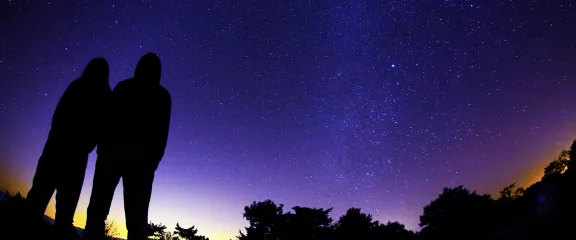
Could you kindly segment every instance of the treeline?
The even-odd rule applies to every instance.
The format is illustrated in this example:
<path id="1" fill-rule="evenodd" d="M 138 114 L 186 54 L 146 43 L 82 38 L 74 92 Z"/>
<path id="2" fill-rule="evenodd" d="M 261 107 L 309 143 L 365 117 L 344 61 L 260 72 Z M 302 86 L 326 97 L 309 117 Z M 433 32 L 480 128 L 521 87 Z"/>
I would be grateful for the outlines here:
<path id="1" fill-rule="evenodd" d="M 572 233 L 570 226 L 575 226 L 576 200 L 576 171 L 570 168 L 576 158 L 576 139 L 569 150 L 563 150 L 544 170 L 544 178 L 525 189 L 516 187 L 514 182 L 502 189 L 498 196 L 479 194 L 464 187 L 444 188 L 439 196 L 424 207 L 419 224 L 422 229 L 418 232 L 407 230 L 403 224 L 396 222 L 382 223 L 374 220 L 370 214 L 364 213 L 359 208 L 350 208 L 345 214 L 335 221 L 329 216 L 332 209 L 294 207 L 289 211 L 285 211 L 284 206 L 269 200 L 255 202 L 244 208 L 244 217 L 250 225 L 238 233 L 237 240 L 382 240 L 395 239 L 399 240 L 468 239 L 474 240 L 487 239 L 576 239 L 576 234 Z"/>
<path id="2" fill-rule="evenodd" d="M 544 169 L 544 175 L 540 181 L 525 189 L 516 187 L 514 183 L 502 189 L 497 197 L 486 194 L 479 194 L 463 187 L 445 188 L 439 196 L 424 207 L 419 223 L 421 230 L 417 232 L 407 230 L 403 224 L 396 222 L 382 223 L 374 220 L 370 214 L 364 213 L 359 208 L 349 208 L 345 214 L 335 221 L 330 216 L 331 209 L 301 207 L 297 206 L 286 212 L 284 206 L 269 200 L 255 202 L 244 208 L 243 215 L 250 225 L 238 233 L 237 240 L 380 240 L 395 239 L 399 240 L 468 239 L 476 240 L 485 239 L 491 240 L 502 239 L 576 239 L 571 227 L 575 226 L 576 202 L 576 170 L 572 170 L 576 160 L 576 139 L 569 150 L 565 150 Z M 149 238 L 165 240 L 185 239 L 190 240 L 209 240 L 205 236 L 199 235 L 196 227 L 184 228 L 177 224 L 175 231 L 167 231 L 165 225 L 150 223 Z M 24 199 L 19 193 L 6 199 L 0 205 L 0 228 L 9 229 L 15 222 L 10 218 L 19 216 L 23 208 Z M 114 229 L 109 224 L 107 229 Z M 112 230 L 109 235 L 114 235 Z"/>

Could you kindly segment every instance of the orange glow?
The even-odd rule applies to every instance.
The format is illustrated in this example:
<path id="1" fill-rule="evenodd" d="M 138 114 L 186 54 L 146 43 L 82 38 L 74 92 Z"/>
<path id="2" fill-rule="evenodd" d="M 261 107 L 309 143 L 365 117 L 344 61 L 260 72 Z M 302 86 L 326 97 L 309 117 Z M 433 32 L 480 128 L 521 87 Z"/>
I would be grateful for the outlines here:
<path id="1" fill-rule="evenodd" d="M 203 198 L 171 198 L 173 192 L 186 190 L 178 187 L 161 187 L 155 189 L 151 202 L 149 220 L 156 223 L 163 223 L 171 231 L 177 222 L 185 226 L 194 225 L 201 230 L 200 234 L 207 236 L 214 240 L 223 240 L 234 239 L 238 232 L 246 222 L 241 216 L 231 220 L 226 218 L 225 212 L 242 211 L 243 203 L 231 199 L 221 205 L 206 199 L 216 199 L 218 195 L 209 196 L 210 192 L 202 192 L 209 197 Z M 534 155 L 532 159 L 526 159 L 525 163 L 531 166 L 525 165 L 530 171 L 519 171 L 509 173 L 506 180 L 501 182 L 489 182 L 489 178 L 483 179 L 486 186 L 479 187 L 479 190 L 489 189 L 493 197 L 498 197 L 500 190 L 515 181 L 518 187 L 528 187 L 535 182 L 540 181 L 544 173 L 544 168 L 557 157 L 561 150 L 570 148 L 571 140 L 564 145 L 554 147 L 557 149 L 550 150 L 544 154 Z M 23 196 L 27 195 L 35 169 L 31 168 L 26 169 L 13 165 L 5 165 L 0 161 L 0 190 L 8 191 L 12 194 L 19 191 Z M 94 161 L 90 161 L 81 195 L 74 218 L 74 225 L 81 228 L 85 226 L 87 210 L 93 177 Z M 123 191 L 122 184 L 119 184 L 114 196 L 108 219 L 114 223 L 116 229 L 117 237 L 126 238 L 127 233 L 123 208 Z M 387 212 L 375 218 L 384 221 L 399 221 L 404 224 L 411 223 L 404 210 L 397 212 Z M 47 216 L 54 218 L 55 210 L 55 200 L 53 196 L 46 211 Z M 416 225 L 412 226 L 408 224 L 407 228 L 415 230 L 420 228 Z M 166 211 L 166 205 L 178 210 Z M 217 222 L 222 222 L 225 218 L 228 222 L 221 224 L 213 224 Z M 192 187 L 188 191 L 201 191 Z M 421 208 L 415 207 L 416 211 L 421 211 Z M 408 214 L 417 215 L 417 213 L 411 212 Z"/>
<path id="2" fill-rule="evenodd" d="M 10 167 L 6 167 L 2 166 L 0 173 L 0 190 L 9 192 L 11 195 L 20 192 L 22 196 L 26 197 L 31 186 L 31 181 L 26 179 L 31 179 L 33 176 L 33 172 L 28 174 L 29 171 L 21 171 L 21 169 Z M 87 210 L 89 196 L 91 189 L 83 188 L 81 197 L 76 210 L 74 218 L 74 226 L 81 228 L 84 228 L 86 220 L 86 208 Z M 109 219 L 114 222 L 116 229 L 117 237 L 126 238 L 127 234 L 123 213 L 118 214 L 118 211 L 113 208 L 111 211 Z M 45 212 L 45 215 L 53 219 L 55 218 L 55 194 L 50 201 Z"/>
<path id="3" fill-rule="evenodd" d="M 12 171 L 7 171 L 7 169 L 3 168 L 0 171 L 0 190 L 5 191 L 12 193 L 20 192 L 25 197 L 31 185 L 26 181 L 22 179 L 17 178 L 15 173 Z"/>
<path id="4" fill-rule="evenodd" d="M 528 188 L 533 184 L 541 180 L 544 175 L 544 170 L 552 161 L 556 159 L 561 152 L 562 148 L 566 150 L 570 149 L 571 142 L 569 142 L 560 149 L 552 150 L 547 153 L 540 156 L 536 156 L 536 159 L 539 159 L 538 163 L 533 165 L 529 172 L 524 172 L 510 173 L 513 180 L 508 183 L 497 183 L 497 186 L 490 186 L 488 192 L 494 197 L 496 198 L 500 195 L 499 191 L 510 184 L 516 181 L 516 187 L 521 187 Z"/>

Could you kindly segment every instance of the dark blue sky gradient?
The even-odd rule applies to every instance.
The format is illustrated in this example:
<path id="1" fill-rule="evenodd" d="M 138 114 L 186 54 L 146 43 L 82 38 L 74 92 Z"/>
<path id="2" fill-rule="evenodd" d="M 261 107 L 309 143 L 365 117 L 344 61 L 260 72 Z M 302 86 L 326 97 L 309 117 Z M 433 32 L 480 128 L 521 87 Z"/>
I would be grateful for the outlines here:
<path id="1" fill-rule="evenodd" d="M 0 2 L 0 160 L 4 177 L 0 177 L 3 188 L 27 192 L 39 156 L 47 136 L 54 107 L 68 84 L 79 75 L 90 59 L 97 56 L 106 57 L 111 67 L 111 85 L 130 77 L 139 58 L 150 50 L 158 53 L 163 63 L 162 83 L 173 95 L 173 112 L 168 147 L 157 173 L 151 205 L 150 220 L 174 227 L 177 221 L 184 225 L 195 225 L 211 239 L 231 239 L 247 223 L 242 218 L 243 207 L 252 201 L 270 199 L 288 206 L 334 207 L 334 218 L 350 207 L 359 207 L 381 221 L 398 220 L 415 230 L 423 206 L 437 196 L 443 187 L 461 185 L 483 192 L 492 192 L 515 181 L 525 183 L 534 179 L 545 164 L 575 137 L 576 47 L 576 5 L 569 0 L 545 1 L 480 0 L 300 1 L 60 1 L 13 1 Z M 75 223 L 82 226 L 92 181 L 95 160 L 92 155 Z M 117 192 L 111 217 L 123 225 L 121 186 Z"/>

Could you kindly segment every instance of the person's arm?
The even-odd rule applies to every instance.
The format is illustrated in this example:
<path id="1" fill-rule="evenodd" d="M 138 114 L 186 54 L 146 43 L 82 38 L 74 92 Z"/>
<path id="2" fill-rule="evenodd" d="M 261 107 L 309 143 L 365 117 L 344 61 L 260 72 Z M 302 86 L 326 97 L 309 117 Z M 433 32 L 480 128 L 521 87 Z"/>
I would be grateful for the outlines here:
<path id="1" fill-rule="evenodd" d="M 172 108 L 171 97 L 168 92 L 164 91 L 162 95 L 161 101 L 158 105 L 158 109 L 155 126 L 153 128 L 157 130 L 152 136 L 152 143 L 153 153 L 152 153 L 155 168 L 156 168 L 164 155 L 167 144 L 171 114 L 171 106 Z"/>
<path id="2" fill-rule="evenodd" d="M 70 115 L 74 110 L 75 103 L 77 100 L 77 90 L 78 92 L 77 81 L 79 80 L 74 80 L 67 88 L 58 102 L 52 118 L 51 128 L 55 129 L 59 132 L 62 128 L 71 127 L 69 126 L 71 119 Z"/>
<path id="3" fill-rule="evenodd" d="M 101 90 L 101 93 L 97 95 L 96 103 L 95 116 L 93 130 L 94 141 L 94 145 L 97 145 L 103 142 L 105 134 L 109 131 L 111 114 L 112 108 L 112 93 L 109 87 Z"/>
<path id="4" fill-rule="evenodd" d="M 114 125 L 118 124 L 123 119 L 118 119 L 121 114 L 125 111 L 127 111 L 122 104 L 124 104 L 124 100 L 128 86 L 129 84 L 127 79 L 123 81 L 119 82 L 109 94 L 106 103 L 105 119 L 103 121 L 106 123 L 105 126 L 110 129 Z"/>

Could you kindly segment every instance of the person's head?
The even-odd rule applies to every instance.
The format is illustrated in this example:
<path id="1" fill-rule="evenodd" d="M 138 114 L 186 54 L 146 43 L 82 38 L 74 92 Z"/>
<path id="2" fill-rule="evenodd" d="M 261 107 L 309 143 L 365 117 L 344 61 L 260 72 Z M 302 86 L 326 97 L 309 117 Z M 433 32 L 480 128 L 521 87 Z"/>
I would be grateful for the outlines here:
<path id="1" fill-rule="evenodd" d="M 82 76 L 83 79 L 88 80 L 94 83 L 100 84 L 100 83 L 104 84 L 108 84 L 109 80 L 109 66 L 107 62 L 104 58 L 95 58 L 91 60 L 85 68 L 83 73 Z"/>
<path id="2" fill-rule="evenodd" d="M 139 81 L 143 81 L 151 83 L 160 83 L 161 73 L 161 63 L 159 57 L 154 53 L 149 53 L 141 57 L 136 67 L 134 77 Z"/>

